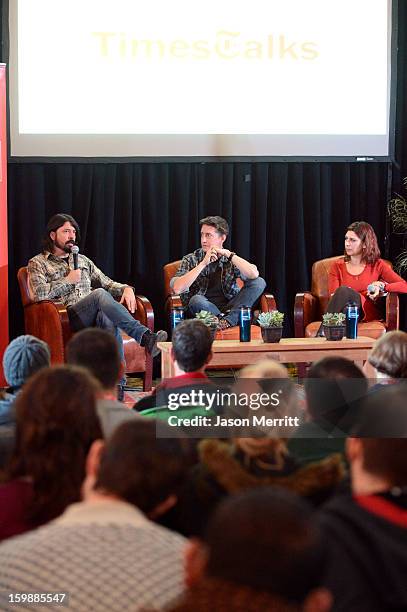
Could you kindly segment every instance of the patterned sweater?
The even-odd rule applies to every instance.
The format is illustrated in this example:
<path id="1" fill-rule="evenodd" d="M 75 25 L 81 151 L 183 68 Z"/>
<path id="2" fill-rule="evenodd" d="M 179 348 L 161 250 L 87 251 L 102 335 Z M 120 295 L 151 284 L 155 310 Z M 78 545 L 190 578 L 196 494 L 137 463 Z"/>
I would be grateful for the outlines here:
<path id="1" fill-rule="evenodd" d="M 35 610 L 53 610 L 61 612 L 66 609 L 78 611 L 117 612 L 147 608 L 159 609 L 168 604 L 183 591 L 183 550 L 185 541 L 183 537 L 149 521 L 140 511 L 128 503 L 108 499 L 104 501 L 83 502 L 71 505 L 60 518 L 34 531 L 8 540 L 0 545 L 0 610 L 16 610 L 15 606 L 9 604 L 6 597 L 8 592 L 67 593 L 69 603 L 68 608 L 59 605 L 35 606 Z M 18 611 L 31 609 L 19 603 Z"/>

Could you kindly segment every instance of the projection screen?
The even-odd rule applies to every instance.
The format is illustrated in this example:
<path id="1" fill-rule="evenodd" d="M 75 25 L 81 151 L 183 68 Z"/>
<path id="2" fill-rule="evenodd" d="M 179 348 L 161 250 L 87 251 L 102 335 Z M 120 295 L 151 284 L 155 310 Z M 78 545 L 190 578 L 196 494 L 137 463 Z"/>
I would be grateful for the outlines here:
<path id="1" fill-rule="evenodd" d="M 391 97 L 392 0 L 192 0 L 9 0 L 10 156 L 49 157 L 249 157 L 306 157 L 389 158 L 392 145 Z"/>

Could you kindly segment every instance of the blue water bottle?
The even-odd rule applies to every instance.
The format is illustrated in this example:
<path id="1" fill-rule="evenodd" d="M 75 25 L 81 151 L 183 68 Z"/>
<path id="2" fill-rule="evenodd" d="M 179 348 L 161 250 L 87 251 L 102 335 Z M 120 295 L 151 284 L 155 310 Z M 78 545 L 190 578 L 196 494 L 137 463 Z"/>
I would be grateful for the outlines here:
<path id="1" fill-rule="evenodd" d="M 352 302 L 347 305 L 346 310 L 346 337 L 349 339 L 357 339 L 357 329 L 359 314 L 359 308 L 355 302 Z"/>
<path id="2" fill-rule="evenodd" d="M 178 306 L 171 309 L 171 329 L 173 330 L 180 323 L 184 320 L 184 310 L 183 308 Z"/>
<path id="3" fill-rule="evenodd" d="M 240 309 L 239 323 L 240 331 L 240 342 L 250 342 L 251 338 L 251 308 L 243 305 Z"/>

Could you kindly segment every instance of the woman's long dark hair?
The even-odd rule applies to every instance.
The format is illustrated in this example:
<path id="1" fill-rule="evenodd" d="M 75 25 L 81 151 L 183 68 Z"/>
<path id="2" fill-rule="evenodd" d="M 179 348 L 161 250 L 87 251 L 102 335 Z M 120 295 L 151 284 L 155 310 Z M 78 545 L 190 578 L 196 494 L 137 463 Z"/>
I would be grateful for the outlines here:
<path id="1" fill-rule="evenodd" d="M 33 497 L 26 520 L 34 525 L 42 524 L 60 515 L 69 504 L 79 501 L 81 486 L 85 476 L 85 465 L 87 454 L 94 440 L 104 438 L 96 410 L 96 395 L 100 387 L 95 379 L 84 369 L 72 366 L 58 366 L 42 369 L 27 382 L 15 401 L 16 419 L 16 436 L 15 447 L 2 477 L 2 482 L 25 477 L 31 479 L 33 486 Z"/>

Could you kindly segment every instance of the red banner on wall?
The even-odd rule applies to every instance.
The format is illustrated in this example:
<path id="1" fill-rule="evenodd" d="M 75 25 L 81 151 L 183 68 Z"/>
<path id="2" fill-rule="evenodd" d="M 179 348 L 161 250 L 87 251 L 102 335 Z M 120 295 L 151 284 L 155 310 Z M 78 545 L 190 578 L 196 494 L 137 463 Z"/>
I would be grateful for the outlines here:
<path id="1" fill-rule="evenodd" d="M 7 135 L 6 112 L 6 64 L 0 64 L 0 386 L 6 384 L 3 373 L 2 366 L 3 353 L 9 341 L 8 297 L 8 245 L 7 222 Z"/>

